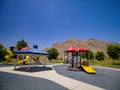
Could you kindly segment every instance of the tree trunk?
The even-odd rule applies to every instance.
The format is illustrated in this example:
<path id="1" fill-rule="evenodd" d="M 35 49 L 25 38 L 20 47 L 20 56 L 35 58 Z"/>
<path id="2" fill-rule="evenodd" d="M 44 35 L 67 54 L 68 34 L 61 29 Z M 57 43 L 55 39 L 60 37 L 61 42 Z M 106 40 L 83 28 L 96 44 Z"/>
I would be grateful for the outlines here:
<path id="1" fill-rule="evenodd" d="M 113 60 L 113 64 L 115 64 L 114 58 Z"/>
<path id="2" fill-rule="evenodd" d="M 50 64 L 52 61 L 52 59 L 50 59 Z"/>

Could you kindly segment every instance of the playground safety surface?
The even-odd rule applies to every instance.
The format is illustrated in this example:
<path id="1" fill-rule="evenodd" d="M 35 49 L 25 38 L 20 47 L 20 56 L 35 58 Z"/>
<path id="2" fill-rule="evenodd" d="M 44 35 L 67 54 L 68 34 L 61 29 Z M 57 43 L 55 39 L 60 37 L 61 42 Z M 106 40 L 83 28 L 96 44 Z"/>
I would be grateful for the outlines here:
<path id="1" fill-rule="evenodd" d="M 88 74 L 83 71 L 71 71 L 67 70 L 67 69 L 66 65 L 57 65 L 55 66 L 54 67 L 54 68 L 58 74 L 62 75 L 66 77 L 72 78 L 73 79 L 81 81 L 85 83 L 86 83 L 99 87 L 109 90 L 120 90 L 120 77 L 119 79 L 120 75 L 120 70 L 118 70 L 106 68 L 95 67 L 96 71 L 96 74 Z"/>

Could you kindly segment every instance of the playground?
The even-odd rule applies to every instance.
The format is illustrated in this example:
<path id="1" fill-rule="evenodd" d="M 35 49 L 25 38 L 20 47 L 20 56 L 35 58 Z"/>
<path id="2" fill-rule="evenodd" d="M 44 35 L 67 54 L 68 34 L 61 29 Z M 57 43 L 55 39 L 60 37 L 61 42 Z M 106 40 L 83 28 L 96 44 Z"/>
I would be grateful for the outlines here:
<path id="1" fill-rule="evenodd" d="M 29 48 L 29 46 L 27 46 L 23 48 L 20 50 L 15 50 L 11 51 L 10 49 L 7 49 L 8 55 L 5 56 L 6 60 L 9 62 L 14 62 L 14 66 L 15 64 L 14 69 L 17 70 L 18 70 L 17 67 L 19 65 L 21 65 L 21 68 L 19 70 L 24 70 L 25 72 L 25 69 L 28 70 L 32 69 L 34 67 L 36 70 L 37 68 L 35 68 L 38 63 L 39 64 L 43 64 L 43 67 L 47 66 L 46 65 L 46 60 L 45 58 L 43 63 L 41 63 L 40 59 L 43 58 L 47 57 L 50 54 L 44 51 L 39 50 L 37 45 L 34 45 L 33 48 Z M 84 71 L 89 74 L 96 74 L 96 70 L 92 67 L 89 64 L 88 60 L 84 60 L 83 62 L 82 58 L 83 54 L 86 54 L 86 58 L 87 58 L 87 54 L 88 50 L 87 49 L 83 47 L 77 48 L 73 46 L 71 46 L 71 47 L 65 50 L 65 56 L 68 62 L 68 60 L 71 62 L 69 66 L 67 66 L 67 70 L 76 71 L 76 70 L 83 71 Z M 15 59 L 11 58 L 14 55 L 16 55 L 16 58 Z M 35 65 L 33 66 L 31 68 L 31 65 Z M 71 59 L 69 58 L 70 56 L 71 58 Z"/>
<path id="2" fill-rule="evenodd" d="M 33 46 L 33 48 L 29 48 L 28 46 L 25 47 L 20 50 L 15 50 L 11 51 L 10 49 L 7 49 L 8 56 L 7 54 L 5 57 L 8 63 L 9 62 L 13 62 L 14 64 L 14 69 L 17 69 L 17 65 L 18 67 L 20 65 L 22 69 L 30 70 L 31 69 L 31 65 L 35 65 L 32 67 L 36 67 L 37 64 L 42 64 L 44 68 L 46 66 L 46 62 L 45 62 L 47 58 L 46 58 L 49 54 L 47 52 L 39 50 L 37 45 Z M 39 59 L 44 58 L 44 62 L 39 61 L 41 60 Z M 16 55 L 16 58 L 12 58 L 13 55 Z M 22 67 L 25 66 L 25 68 Z"/>
<path id="3" fill-rule="evenodd" d="M 48 65 L 45 61 L 47 61 L 44 59 L 44 63 L 39 60 L 42 58 L 46 58 L 46 56 L 50 55 L 47 52 L 41 51 L 36 48 L 31 48 L 26 47 L 21 50 L 11 52 L 8 48 L 7 53 L 9 54 L 4 57 L 8 60 L 8 62 L 14 61 L 15 63 L 12 65 L 0 65 L 0 78 L 1 76 L 0 85 L 0 90 L 19 90 L 23 89 L 28 90 L 48 90 L 48 88 L 51 90 L 78 90 L 82 89 L 87 90 L 106 90 L 104 89 L 111 90 L 119 90 L 120 86 L 119 84 L 120 82 L 119 75 L 120 77 L 120 70 L 118 69 L 105 68 L 101 67 L 96 67 L 90 66 L 89 62 L 86 60 L 81 60 L 83 59 L 82 56 L 84 52 L 87 56 L 87 49 L 83 47 L 77 48 L 76 48 L 73 46 L 71 46 L 71 47 L 65 50 L 66 59 L 69 59 L 71 63 L 67 64 L 52 64 Z M 16 59 L 11 59 L 11 57 L 13 54 L 17 55 Z M 25 84 L 28 83 L 27 85 Z M 32 79 L 32 83 L 31 81 Z M 14 86 L 15 84 L 15 88 Z"/>
<path id="4" fill-rule="evenodd" d="M 88 60 L 84 60 L 83 62 L 82 58 L 83 54 L 86 54 L 86 58 L 87 56 L 88 52 L 87 54 L 88 50 L 87 49 L 83 47 L 77 48 L 73 46 L 71 46 L 71 47 L 66 50 L 65 49 L 66 56 L 66 60 L 71 62 L 71 65 L 66 69 L 73 71 L 80 70 L 78 71 L 82 70 L 80 71 L 85 71 L 87 73 L 91 74 L 95 74 L 96 72 L 96 70 L 92 67 L 89 65 L 89 61 Z M 71 58 L 72 59 L 69 58 L 70 56 Z"/>

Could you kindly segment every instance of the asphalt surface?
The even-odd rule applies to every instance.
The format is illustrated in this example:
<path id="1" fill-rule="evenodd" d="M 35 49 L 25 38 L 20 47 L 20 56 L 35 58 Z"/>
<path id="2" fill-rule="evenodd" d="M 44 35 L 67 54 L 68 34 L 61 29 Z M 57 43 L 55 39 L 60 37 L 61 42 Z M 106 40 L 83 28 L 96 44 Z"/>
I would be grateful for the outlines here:
<path id="1" fill-rule="evenodd" d="M 98 87 L 99 87 L 109 90 L 120 90 L 120 71 L 113 70 L 104 68 L 95 68 L 97 72 L 96 74 L 88 74 L 83 71 L 71 71 L 67 70 L 67 66 L 63 65 L 57 65 L 53 67 L 55 68 L 53 69 L 55 69 L 57 73 L 70 78 L 84 82 L 89 84 L 94 85 Z"/>
<path id="2" fill-rule="evenodd" d="M 68 89 L 62 86 L 58 85 L 58 84 L 53 82 L 46 79 L 33 77 L 21 75 L 8 73 L 4 72 L 0 72 L 0 90 L 68 90 Z"/>

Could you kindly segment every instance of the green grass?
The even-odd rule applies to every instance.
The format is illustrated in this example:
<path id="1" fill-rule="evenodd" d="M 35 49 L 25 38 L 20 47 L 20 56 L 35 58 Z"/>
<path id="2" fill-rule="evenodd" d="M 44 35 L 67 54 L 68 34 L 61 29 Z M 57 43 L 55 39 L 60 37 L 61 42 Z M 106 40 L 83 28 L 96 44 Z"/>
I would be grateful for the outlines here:
<path id="1" fill-rule="evenodd" d="M 52 63 L 63 63 L 63 60 L 53 60 Z"/>
<path id="2" fill-rule="evenodd" d="M 114 64 L 113 65 L 113 61 L 111 60 L 105 60 L 103 61 L 92 61 L 91 60 L 90 65 L 97 66 L 102 66 L 107 67 L 116 68 L 120 69 L 120 60 L 116 60 Z"/>
<path id="3" fill-rule="evenodd" d="M 57 60 L 55 59 L 50 62 L 50 60 L 42 60 L 41 58 L 40 62 L 44 62 L 45 61 L 47 63 L 52 63 L 50 64 L 57 63 L 63 63 L 63 60 Z"/>

